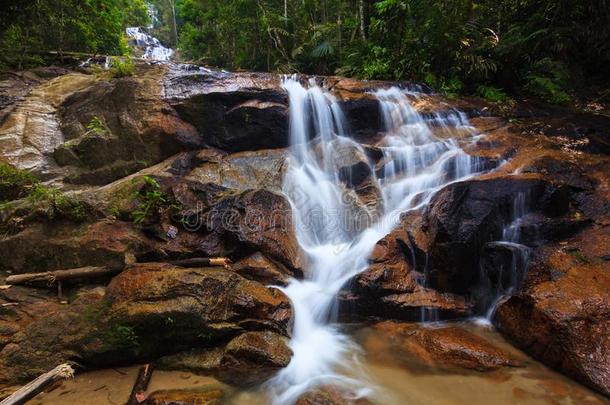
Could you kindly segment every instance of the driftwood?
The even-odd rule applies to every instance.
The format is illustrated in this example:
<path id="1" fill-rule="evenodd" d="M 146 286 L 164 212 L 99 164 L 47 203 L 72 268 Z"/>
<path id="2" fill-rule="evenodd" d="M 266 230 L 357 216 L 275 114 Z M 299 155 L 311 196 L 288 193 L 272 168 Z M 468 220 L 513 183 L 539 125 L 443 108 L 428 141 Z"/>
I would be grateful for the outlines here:
<path id="1" fill-rule="evenodd" d="M 213 266 L 221 266 L 229 269 L 229 264 L 231 263 L 230 259 L 222 257 L 218 258 L 193 258 L 171 261 L 170 264 L 182 267 L 190 267 Z"/>
<path id="2" fill-rule="evenodd" d="M 85 278 L 94 278 L 114 274 L 120 271 L 120 270 L 103 267 L 88 266 L 80 268 L 59 270 L 37 273 L 29 273 L 9 276 L 6 280 L 7 284 L 15 285 L 36 282 L 45 282 L 50 286 L 56 282 L 60 282 L 66 280 Z"/>
<path id="3" fill-rule="evenodd" d="M 125 405 L 137 405 L 143 403 L 146 399 L 146 391 L 148 387 L 152 374 L 153 368 L 152 364 L 148 364 L 140 368 L 133 387 L 128 401 Z"/>
<path id="4" fill-rule="evenodd" d="M 66 364 L 61 364 L 52 370 L 40 376 L 31 382 L 27 384 L 2 401 L 0 405 L 18 405 L 23 404 L 33 398 L 55 382 L 64 379 L 74 377 L 74 371 L 70 365 Z"/>

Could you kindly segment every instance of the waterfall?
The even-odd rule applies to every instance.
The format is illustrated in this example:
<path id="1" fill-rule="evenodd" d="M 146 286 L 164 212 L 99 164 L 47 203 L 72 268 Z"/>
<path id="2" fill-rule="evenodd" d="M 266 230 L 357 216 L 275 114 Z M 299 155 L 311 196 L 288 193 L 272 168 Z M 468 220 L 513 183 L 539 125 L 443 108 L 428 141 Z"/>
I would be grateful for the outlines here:
<path id="1" fill-rule="evenodd" d="M 482 284 L 479 288 L 479 305 L 485 314 L 484 318 L 477 320 L 484 324 L 491 324 L 497 308 L 502 300 L 516 291 L 523 279 L 529 260 L 531 249 L 522 243 L 521 232 L 524 218 L 528 213 L 528 206 L 529 192 L 519 192 L 513 200 L 509 223 L 502 229 L 502 239 L 491 243 L 492 247 L 507 250 L 509 258 L 493 267 L 494 274 L 486 274 L 482 265 L 480 278 Z"/>
<path id="2" fill-rule="evenodd" d="M 143 59 L 158 61 L 169 61 L 174 54 L 174 50 L 163 45 L 157 38 L 152 36 L 141 27 L 127 27 L 125 31 L 131 45 L 143 49 L 144 51 L 141 57 Z M 159 21 L 158 16 L 158 11 L 155 6 L 151 4 L 147 4 L 147 9 L 151 22 L 151 23 L 147 29 L 153 29 Z"/>
<path id="3" fill-rule="evenodd" d="M 452 182 L 470 177 L 478 171 L 477 161 L 462 151 L 455 139 L 435 136 L 435 130 L 462 131 L 474 136 L 475 132 L 463 115 L 457 112 L 425 118 L 414 109 L 411 101 L 419 95 L 394 88 L 376 92 L 385 126 L 385 136 L 376 146 L 382 151 L 383 157 L 376 167 L 372 161 L 368 161 L 372 183 L 379 190 L 382 202 L 380 215 L 374 216 L 362 227 L 354 218 L 354 208 L 347 196 L 351 192 L 339 174 L 337 156 L 347 150 L 364 157 L 363 146 L 349 138 L 349 129 L 338 102 L 332 95 L 311 81 L 305 87 L 294 78 L 287 78 L 283 85 L 289 95 L 291 155 L 282 188 L 291 203 L 298 242 L 307 262 L 304 281 L 293 279 L 282 291 L 291 299 L 294 312 L 293 334 L 290 344 L 293 354 L 290 364 L 268 383 L 275 404 L 292 404 L 305 392 L 319 385 L 333 385 L 355 397 L 369 395 L 372 389 L 358 363 L 358 347 L 338 327 L 333 309 L 337 293 L 346 282 L 368 267 L 368 258 L 377 242 L 392 230 L 403 212 L 424 207 L 437 190 Z"/>

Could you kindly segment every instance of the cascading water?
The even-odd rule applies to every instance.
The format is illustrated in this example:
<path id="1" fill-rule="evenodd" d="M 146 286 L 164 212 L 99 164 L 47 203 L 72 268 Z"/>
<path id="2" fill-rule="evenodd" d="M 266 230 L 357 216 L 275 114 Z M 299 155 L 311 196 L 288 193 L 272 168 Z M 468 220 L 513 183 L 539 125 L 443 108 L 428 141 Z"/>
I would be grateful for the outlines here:
<path id="1" fill-rule="evenodd" d="M 158 61 L 169 61 L 174 54 L 174 50 L 165 46 L 156 38 L 152 36 L 141 27 L 128 27 L 126 30 L 126 34 L 130 41 L 130 45 L 144 49 L 144 52 L 141 57 L 143 59 Z M 150 30 L 158 23 L 158 11 L 152 4 L 148 4 L 147 9 L 151 22 L 150 26 L 146 28 Z"/>
<path id="2" fill-rule="evenodd" d="M 528 213 L 528 193 L 520 192 L 515 197 L 512 205 L 510 221 L 504 228 L 502 232 L 502 239 L 491 243 L 491 247 L 497 250 L 502 249 L 508 257 L 492 266 L 493 274 L 482 273 L 480 278 L 482 283 L 479 293 L 479 304 L 485 313 L 484 317 L 479 321 L 485 324 L 490 324 L 498 306 L 504 297 L 511 295 L 520 285 L 527 267 L 531 249 L 522 243 L 521 229 L 525 217 Z"/>
<path id="3" fill-rule="evenodd" d="M 454 139 L 442 139 L 434 135 L 434 127 L 452 131 L 459 129 L 475 136 L 475 131 L 461 114 L 437 115 L 427 120 L 413 108 L 409 98 L 417 95 L 395 88 L 378 91 L 375 95 L 380 102 L 385 128 L 385 137 L 376 145 L 384 153 L 378 169 L 369 161 L 372 181 L 380 193 L 382 202 L 379 215 L 372 215 L 366 225 L 354 220 L 354 208 L 347 196 L 351 192 L 340 176 L 336 159 L 340 148 L 343 154 L 346 148 L 364 156 L 363 147 L 349 137 L 348 128 L 339 104 L 334 97 L 311 81 L 307 89 L 291 77 L 283 83 L 289 95 L 291 155 L 288 169 L 284 179 L 283 190 L 291 202 L 298 241 L 307 263 L 304 280 L 293 280 L 283 290 L 292 301 L 294 312 L 293 336 L 290 344 L 293 354 L 290 364 L 268 383 L 276 404 L 294 403 L 301 394 L 318 385 L 333 385 L 355 397 L 367 395 L 371 391 L 364 372 L 358 372 L 357 346 L 337 327 L 332 309 L 338 292 L 347 281 L 367 268 L 369 256 L 377 241 L 392 230 L 402 212 L 420 208 L 428 203 L 434 192 L 451 182 L 470 177 L 479 170 L 475 160 L 465 153 Z"/>

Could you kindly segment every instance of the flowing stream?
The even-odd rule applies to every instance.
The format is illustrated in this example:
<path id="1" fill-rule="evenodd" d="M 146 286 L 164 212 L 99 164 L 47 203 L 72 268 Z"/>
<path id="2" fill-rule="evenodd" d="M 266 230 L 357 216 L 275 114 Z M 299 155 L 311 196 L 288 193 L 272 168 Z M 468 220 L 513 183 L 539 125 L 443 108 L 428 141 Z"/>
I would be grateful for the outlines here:
<path id="1" fill-rule="evenodd" d="M 375 145 L 382 150 L 383 157 L 376 167 L 368 160 L 370 178 L 381 198 L 381 207 L 353 207 L 353 192 L 339 169 L 343 155 L 366 156 L 364 147 L 349 137 L 349 128 L 337 100 L 313 81 L 304 86 L 293 78 L 287 78 L 283 84 L 289 95 L 291 156 L 283 187 L 292 205 L 297 238 L 307 263 L 304 280 L 293 280 L 283 290 L 292 301 L 294 313 L 293 335 L 290 344 L 293 354 L 290 364 L 268 383 L 276 404 L 294 403 L 303 393 L 319 385 L 333 385 L 352 397 L 368 396 L 374 388 L 359 365 L 358 357 L 359 349 L 340 329 L 336 323 L 335 304 L 337 293 L 346 282 L 367 268 L 369 256 L 377 241 L 390 232 L 397 223 L 400 213 L 425 206 L 435 192 L 451 182 L 465 179 L 478 173 L 479 167 L 476 160 L 465 153 L 455 139 L 435 137 L 434 130 L 439 128 L 448 131 L 465 131 L 473 137 L 477 135 L 463 114 L 457 112 L 425 118 L 413 108 L 412 102 L 419 94 L 394 87 L 374 93 L 380 104 L 385 127 L 384 138 Z M 363 208 L 368 214 L 368 221 L 356 220 Z"/>

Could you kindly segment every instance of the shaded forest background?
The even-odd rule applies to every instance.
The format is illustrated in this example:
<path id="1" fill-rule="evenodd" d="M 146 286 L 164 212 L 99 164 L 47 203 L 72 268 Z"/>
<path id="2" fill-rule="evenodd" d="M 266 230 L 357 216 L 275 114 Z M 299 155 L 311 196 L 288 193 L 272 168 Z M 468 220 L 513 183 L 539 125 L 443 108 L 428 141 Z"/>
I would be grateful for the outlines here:
<path id="1" fill-rule="evenodd" d="M 507 93 L 525 92 L 554 103 L 570 103 L 573 92 L 593 84 L 601 88 L 600 97 L 608 97 L 610 50 L 610 0 L 382 0 L 149 0 L 36 0 L 28 1 L 2 0 L 2 16 L 0 20 L 0 46 L 3 66 L 30 65 L 45 62 L 35 51 L 58 50 L 120 55 L 130 52 L 123 28 L 134 25 L 151 26 L 150 31 L 168 45 L 177 48 L 179 58 L 234 70 L 240 69 L 318 74 L 337 74 L 368 79 L 410 80 L 425 83 L 450 95 L 464 92 L 477 93 L 492 100 L 501 101 L 507 98 Z M 155 5 L 156 12 L 152 19 L 147 11 L 147 4 Z"/>

